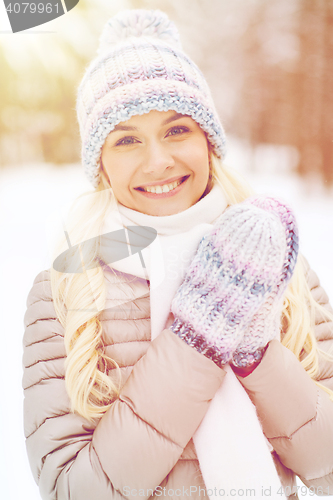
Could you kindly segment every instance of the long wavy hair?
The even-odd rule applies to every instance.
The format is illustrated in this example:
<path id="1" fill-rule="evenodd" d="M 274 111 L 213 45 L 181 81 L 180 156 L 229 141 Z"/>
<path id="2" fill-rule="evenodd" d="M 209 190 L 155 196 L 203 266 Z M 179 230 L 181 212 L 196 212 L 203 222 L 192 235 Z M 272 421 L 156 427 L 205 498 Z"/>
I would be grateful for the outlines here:
<path id="1" fill-rule="evenodd" d="M 66 268 L 66 259 L 71 262 L 71 251 L 77 255 L 76 244 L 89 240 L 85 245 L 78 265 L 80 272 L 75 272 L 71 266 L 70 272 L 61 272 L 51 269 L 51 281 L 54 304 L 58 318 L 64 328 L 64 336 L 66 352 L 65 375 L 66 388 L 71 402 L 71 409 L 90 421 L 101 417 L 117 397 L 121 386 L 120 370 L 116 362 L 105 354 L 102 326 L 99 317 L 101 311 L 105 308 L 106 296 L 103 268 L 99 260 L 99 246 L 103 223 L 107 212 L 115 207 L 115 199 L 108 180 L 102 168 L 99 184 L 94 193 L 87 193 L 79 197 L 71 208 L 66 224 L 66 235 L 57 247 L 56 256 L 67 250 L 63 265 Z M 333 398 L 333 392 L 315 380 L 319 370 L 319 357 L 321 356 L 333 362 L 333 356 L 320 350 L 314 333 L 315 319 L 319 314 L 324 321 L 333 321 L 333 315 L 314 300 L 306 280 L 304 259 L 299 256 L 293 277 L 285 293 L 282 322 L 283 328 L 282 344 L 292 351 L 313 380 Z M 224 165 L 214 154 L 210 153 L 210 183 L 219 183 L 225 194 L 228 204 L 239 203 L 255 193 L 243 178 Z M 72 246 L 68 249 L 69 241 Z"/>

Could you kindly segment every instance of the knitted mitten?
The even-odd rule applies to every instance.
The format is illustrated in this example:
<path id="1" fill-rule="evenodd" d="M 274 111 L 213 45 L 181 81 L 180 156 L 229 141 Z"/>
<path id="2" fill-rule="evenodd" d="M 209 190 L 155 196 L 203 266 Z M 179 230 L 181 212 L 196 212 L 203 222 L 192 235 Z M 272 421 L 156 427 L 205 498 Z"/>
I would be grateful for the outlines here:
<path id="1" fill-rule="evenodd" d="M 284 293 L 293 274 L 296 263 L 298 252 L 298 230 L 294 216 L 289 207 L 272 198 L 255 198 L 248 201 L 259 208 L 264 210 L 279 219 L 281 227 L 284 232 L 284 240 L 282 233 L 280 242 L 285 241 L 281 248 L 276 245 L 274 245 L 271 251 L 269 266 L 265 272 L 269 274 L 270 288 L 265 295 L 265 300 L 252 319 L 251 323 L 246 330 L 242 340 L 235 351 L 232 356 L 232 364 L 238 367 L 247 367 L 260 360 L 269 341 L 275 338 L 279 339 L 281 323 L 281 319 L 284 297 Z M 283 255 L 282 268 L 279 259 L 281 250 Z M 269 235 L 270 239 L 277 235 Z"/>
<path id="2" fill-rule="evenodd" d="M 298 246 L 297 230 L 294 218 L 289 208 L 272 198 L 253 198 L 229 208 L 215 223 L 211 233 L 202 239 L 185 277 L 173 300 L 171 309 L 176 319 L 170 329 L 187 343 L 211 359 L 220 366 L 232 360 L 235 365 L 247 366 L 260 358 L 268 341 L 275 337 L 279 332 L 281 309 L 281 297 L 290 279 L 296 262 Z"/>

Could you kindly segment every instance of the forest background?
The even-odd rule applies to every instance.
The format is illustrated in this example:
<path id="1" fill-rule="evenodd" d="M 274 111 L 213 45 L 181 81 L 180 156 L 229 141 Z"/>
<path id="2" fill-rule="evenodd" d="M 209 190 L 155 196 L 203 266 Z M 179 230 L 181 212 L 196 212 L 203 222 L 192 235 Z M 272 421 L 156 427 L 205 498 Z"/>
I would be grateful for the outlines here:
<path id="1" fill-rule="evenodd" d="M 61 165 L 78 161 L 80 154 L 75 109 L 76 89 L 88 61 L 94 56 L 100 31 L 106 19 L 123 8 L 159 8 L 167 13 L 179 29 L 184 49 L 203 71 L 210 85 L 217 108 L 228 134 L 243 140 L 253 149 L 259 145 L 272 145 L 283 146 L 284 168 L 294 169 L 302 176 L 320 177 L 329 185 L 333 180 L 333 0 L 81 0 L 71 12 L 41 28 L 8 36 L 0 35 L 0 152 L 0 166 L 36 162 L 51 162 Z M 45 33 L 51 27 L 55 32 Z"/>

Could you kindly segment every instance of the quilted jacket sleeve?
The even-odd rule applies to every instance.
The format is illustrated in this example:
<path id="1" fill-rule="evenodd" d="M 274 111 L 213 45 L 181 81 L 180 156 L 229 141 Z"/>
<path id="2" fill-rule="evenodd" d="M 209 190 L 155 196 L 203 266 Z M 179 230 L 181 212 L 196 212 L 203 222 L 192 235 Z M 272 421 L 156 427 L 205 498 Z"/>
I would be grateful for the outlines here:
<path id="1" fill-rule="evenodd" d="M 44 271 L 36 279 L 28 298 L 28 308 L 25 316 L 24 355 L 24 416 L 26 443 L 30 464 L 36 481 L 39 485 L 41 496 L 44 500 L 107 500 L 131 497 L 127 489 L 154 490 L 163 480 L 178 461 L 185 447 L 199 425 L 208 408 L 209 403 L 222 382 L 225 372 L 208 359 L 187 345 L 169 330 L 162 332 L 150 345 L 145 355 L 137 362 L 122 389 L 120 396 L 96 425 L 69 411 L 69 399 L 66 392 L 64 378 L 64 366 L 65 354 L 63 338 L 63 329 L 56 317 L 52 300 L 49 273 Z"/>
<path id="2" fill-rule="evenodd" d="M 249 376 L 239 379 L 248 393 L 255 405 L 265 434 L 269 440 L 282 463 L 288 468 L 295 472 L 308 487 L 313 487 L 313 491 L 333 495 L 333 402 L 325 391 L 318 387 L 305 371 L 293 353 L 274 339 L 270 344 L 260 364 Z M 320 350 L 333 353 L 333 322 L 324 322 L 321 317 L 317 317 L 315 331 Z M 328 309 L 332 311 L 326 294 L 320 285 L 318 276 L 307 266 L 307 280 L 314 298 Z M 321 357 L 317 379 L 326 386 L 333 389 L 333 362 Z"/>

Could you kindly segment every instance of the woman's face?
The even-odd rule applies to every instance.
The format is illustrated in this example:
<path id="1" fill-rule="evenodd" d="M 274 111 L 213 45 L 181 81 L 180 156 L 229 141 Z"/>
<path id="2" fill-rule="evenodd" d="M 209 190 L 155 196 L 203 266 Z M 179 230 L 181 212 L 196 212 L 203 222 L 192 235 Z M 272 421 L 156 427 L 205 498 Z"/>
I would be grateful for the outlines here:
<path id="1" fill-rule="evenodd" d="M 209 178 L 209 156 L 206 136 L 197 123 L 191 118 L 173 111 L 163 112 L 153 110 L 146 114 L 135 116 L 125 122 L 119 123 L 108 136 L 102 150 L 102 162 L 105 173 L 109 180 L 115 196 L 122 205 L 132 209 L 149 215 L 162 216 L 175 214 L 185 210 L 197 202 L 206 190 Z"/>

